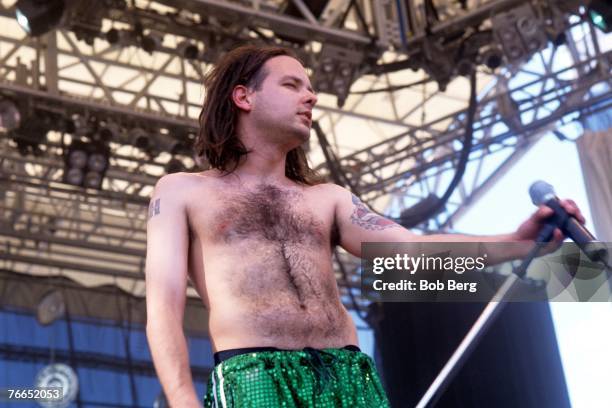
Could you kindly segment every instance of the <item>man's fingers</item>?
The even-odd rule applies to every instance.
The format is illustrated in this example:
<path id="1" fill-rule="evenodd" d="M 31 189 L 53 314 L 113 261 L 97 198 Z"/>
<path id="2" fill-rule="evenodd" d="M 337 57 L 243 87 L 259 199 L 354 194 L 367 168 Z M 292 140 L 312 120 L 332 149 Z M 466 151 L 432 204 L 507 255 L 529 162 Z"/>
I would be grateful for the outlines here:
<path id="1" fill-rule="evenodd" d="M 554 252 L 560 247 L 565 238 L 565 237 L 562 232 L 559 228 L 556 228 L 553 233 L 553 235 L 550 241 L 545 245 L 540 254 L 541 255 L 542 255 Z"/>
<path id="2" fill-rule="evenodd" d="M 562 206 L 568 213 L 569 214 L 575 217 L 580 222 L 584 224 L 585 223 L 585 219 L 577 205 L 573 200 L 570 199 L 560 200 Z"/>
<path id="3" fill-rule="evenodd" d="M 562 232 L 559 228 L 556 228 L 553 235 L 553 241 L 558 243 L 563 241 L 565 238 L 564 234 Z"/>
<path id="4" fill-rule="evenodd" d="M 574 215 L 578 212 L 579 212 L 577 205 L 571 200 L 561 200 L 560 202 L 563 208 L 569 213 L 573 215 Z"/>
<path id="5" fill-rule="evenodd" d="M 579 222 L 583 224 L 585 223 L 585 219 L 580 210 L 574 201 L 570 199 L 563 200 L 559 200 L 561 205 L 567 213 L 575 217 Z M 553 215 L 554 211 L 550 208 L 545 205 L 541 205 L 535 214 L 538 219 L 542 220 L 547 218 Z"/>
<path id="6" fill-rule="evenodd" d="M 550 207 L 543 205 L 541 205 L 536 212 L 535 215 L 538 219 L 542 220 L 547 218 L 551 216 L 554 212 Z"/>

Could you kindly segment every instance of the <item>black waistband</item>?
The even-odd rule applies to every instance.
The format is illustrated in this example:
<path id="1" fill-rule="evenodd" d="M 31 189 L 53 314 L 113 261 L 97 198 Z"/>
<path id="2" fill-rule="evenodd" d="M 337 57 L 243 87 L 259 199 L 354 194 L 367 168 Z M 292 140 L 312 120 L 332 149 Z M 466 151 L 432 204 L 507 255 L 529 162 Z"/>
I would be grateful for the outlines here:
<path id="1" fill-rule="evenodd" d="M 302 350 L 289 350 L 281 349 L 274 347 L 253 347 L 249 348 L 241 348 L 225 350 L 214 353 L 214 361 L 216 365 L 228 359 L 239 355 L 256 352 L 271 351 L 299 351 L 314 350 L 311 348 L 306 348 Z M 360 352 L 361 351 L 359 347 L 354 345 L 347 345 L 341 349 Z"/>

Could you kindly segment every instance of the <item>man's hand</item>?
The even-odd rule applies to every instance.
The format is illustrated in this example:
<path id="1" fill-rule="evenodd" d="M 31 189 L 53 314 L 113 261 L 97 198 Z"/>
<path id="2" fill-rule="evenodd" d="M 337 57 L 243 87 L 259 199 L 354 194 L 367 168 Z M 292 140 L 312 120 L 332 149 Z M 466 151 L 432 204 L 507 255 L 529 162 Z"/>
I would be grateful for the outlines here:
<path id="1" fill-rule="evenodd" d="M 555 213 L 550 207 L 542 205 L 525 221 L 519 227 L 511 236 L 512 240 L 518 242 L 531 242 L 536 239 L 541 229 L 549 218 Z M 572 199 L 559 200 L 561 205 L 570 216 L 574 216 L 581 224 L 585 224 L 585 219 L 577 205 Z M 550 245 L 546 248 L 552 252 L 557 249 L 566 237 L 559 228 L 556 228 Z"/>

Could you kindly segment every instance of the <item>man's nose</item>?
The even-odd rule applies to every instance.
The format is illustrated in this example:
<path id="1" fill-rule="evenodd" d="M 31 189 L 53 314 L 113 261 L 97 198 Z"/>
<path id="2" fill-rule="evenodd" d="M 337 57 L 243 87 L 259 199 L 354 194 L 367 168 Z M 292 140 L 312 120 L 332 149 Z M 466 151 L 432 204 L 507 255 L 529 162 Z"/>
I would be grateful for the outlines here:
<path id="1" fill-rule="evenodd" d="M 314 107 L 318 100 L 316 94 L 312 93 L 314 92 L 307 91 L 306 100 L 305 102 L 311 106 L 312 107 Z"/>

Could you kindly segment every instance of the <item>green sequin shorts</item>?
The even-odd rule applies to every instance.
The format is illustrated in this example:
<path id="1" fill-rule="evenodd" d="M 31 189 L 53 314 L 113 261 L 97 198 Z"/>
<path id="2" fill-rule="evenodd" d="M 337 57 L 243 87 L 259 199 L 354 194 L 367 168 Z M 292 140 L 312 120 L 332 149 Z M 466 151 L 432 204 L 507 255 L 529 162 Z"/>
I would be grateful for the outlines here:
<path id="1" fill-rule="evenodd" d="M 273 407 L 324 407 L 367 408 L 390 407 L 371 358 L 362 352 L 345 349 L 328 349 L 320 350 L 307 348 L 303 350 L 256 351 L 234 356 L 216 365 L 208 381 L 208 390 L 204 400 L 204 407 L 275 408 Z"/>

